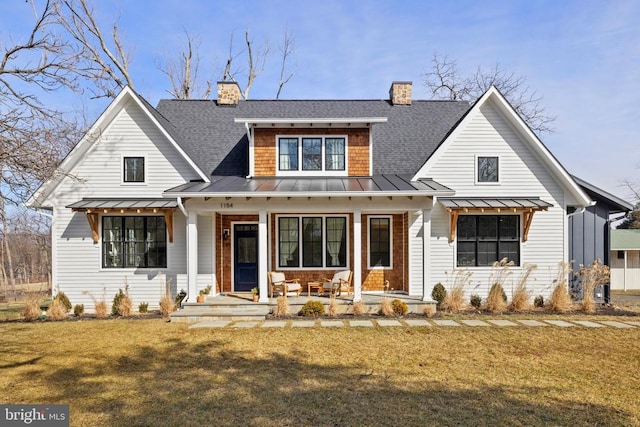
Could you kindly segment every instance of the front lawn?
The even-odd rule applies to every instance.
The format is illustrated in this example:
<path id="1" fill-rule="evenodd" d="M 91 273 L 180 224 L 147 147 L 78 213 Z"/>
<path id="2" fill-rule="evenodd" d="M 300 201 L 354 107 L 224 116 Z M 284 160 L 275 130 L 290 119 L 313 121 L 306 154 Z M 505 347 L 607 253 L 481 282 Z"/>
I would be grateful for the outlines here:
<path id="1" fill-rule="evenodd" d="M 272 426 L 293 425 L 573 425 L 640 425 L 640 329 L 532 327 L 481 328 L 465 327 L 328 328 L 212 329 L 188 330 L 184 324 L 166 323 L 159 319 L 135 320 L 112 319 L 87 321 L 30 323 L 14 322 L 0 324 L 0 401 L 4 403 L 70 403 L 72 425 L 132 426 L 137 425 L 167 426 L 236 425 Z"/>

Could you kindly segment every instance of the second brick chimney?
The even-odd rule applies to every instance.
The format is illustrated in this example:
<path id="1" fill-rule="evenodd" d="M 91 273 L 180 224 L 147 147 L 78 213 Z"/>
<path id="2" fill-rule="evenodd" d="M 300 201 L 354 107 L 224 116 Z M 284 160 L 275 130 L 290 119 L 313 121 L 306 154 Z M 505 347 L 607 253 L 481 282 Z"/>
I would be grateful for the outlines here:
<path id="1" fill-rule="evenodd" d="M 220 105 L 237 105 L 240 98 L 240 88 L 236 82 L 226 81 L 221 81 L 217 83 L 217 103 Z"/>
<path id="2" fill-rule="evenodd" d="M 392 83 L 389 93 L 392 105 L 411 105 L 412 87 L 412 82 L 403 82 L 397 81 Z"/>

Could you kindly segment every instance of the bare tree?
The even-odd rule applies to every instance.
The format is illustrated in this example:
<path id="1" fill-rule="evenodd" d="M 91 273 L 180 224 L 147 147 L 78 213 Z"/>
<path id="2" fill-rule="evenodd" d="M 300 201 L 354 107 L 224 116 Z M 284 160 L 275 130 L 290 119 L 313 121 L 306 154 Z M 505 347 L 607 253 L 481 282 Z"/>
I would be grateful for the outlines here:
<path id="1" fill-rule="evenodd" d="M 458 69 L 456 61 L 434 53 L 432 58 L 430 70 L 425 73 L 425 84 L 435 99 L 444 99 L 474 101 L 493 85 L 497 88 L 534 132 L 540 134 L 552 132 L 551 124 L 556 118 L 547 113 L 542 103 L 542 98 L 527 85 L 526 77 L 504 70 L 499 63 L 488 69 L 479 66 L 471 75 L 463 76 Z"/>
<path id="2" fill-rule="evenodd" d="M 193 99 L 191 98 L 205 99 L 209 98 L 212 90 L 212 85 L 211 80 L 206 80 L 203 84 L 199 79 L 199 71 L 200 59 L 199 55 L 200 41 L 193 38 L 185 29 L 185 33 L 187 45 L 185 50 L 181 51 L 178 59 L 165 57 L 158 65 L 159 70 L 165 74 L 169 79 L 171 83 L 172 89 L 167 92 L 176 99 Z"/>
<path id="3" fill-rule="evenodd" d="M 248 29 L 245 33 L 245 49 L 237 53 L 234 53 L 233 42 L 233 33 L 230 39 L 229 55 L 226 64 L 222 81 L 230 80 L 238 83 L 237 76 L 241 74 L 246 74 L 246 82 L 244 88 L 240 88 L 243 99 L 248 99 L 250 91 L 257 77 L 264 71 L 267 59 L 270 53 L 270 48 L 267 40 L 257 51 L 254 51 L 255 47 L 255 41 L 251 39 Z M 233 60 L 244 54 L 246 58 L 247 67 L 246 72 L 242 69 L 233 69 Z"/>
<path id="4" fill-rule="evenodd" d="M 281 62 L 280 79 L 275 99 L 279 99 L 282 89 L 290 80 L 294 75 L 294 73 L 286 71 L 287 69 L 287 59 L 293 54 L 295 49 L 293 35 L 291 31 L 285 28 L 284 34 L 283 41 L 281 45 L 279 45 L 279 50 L 281 57 Z"/>
<path id="5" fill-rule="evenodd" d="M 134 87 L 129 71 L 129 55 L 121 42 L 117 23 L 114 23 L 110 36 L 110 40 L 103 34 L 96 20 L 94 11 L 90 6 L 87 0 L 62 0 L 57 7 L 60 25 L 65 29 L 67 33 L 76 43 L 77 55 L 80 63 L 75 71 L 81 76 L 92 80 L 97 89 L 94 93 L 94 98 L 105 97 L 114 98 L 120 90 L 126 86 Z"/>

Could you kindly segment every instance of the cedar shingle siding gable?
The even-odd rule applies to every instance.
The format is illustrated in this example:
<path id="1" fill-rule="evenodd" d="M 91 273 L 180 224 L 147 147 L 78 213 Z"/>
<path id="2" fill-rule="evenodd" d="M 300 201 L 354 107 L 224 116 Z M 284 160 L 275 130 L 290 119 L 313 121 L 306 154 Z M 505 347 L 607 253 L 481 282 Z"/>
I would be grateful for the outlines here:
<path id="1" fill-rule="evenodd" d="M 372 137 L 373 170 L 368 173 L 374 175 L 384 173 L 415 174 L 451 129 L 469 108 L 468 102 L 450 101 L 415 101 L 409 106 L 392 106 L 388 100 L 325 100 L 293 101 L 279 100 L 267 101 L 255 100 L 241 101 L 235 106 L 220 106 L 215 101 L 173 100 L 161 100 L 156 110 L 174 127 L 178 142 L 204 172 L 211 175 L 232 176 L 246 176 L 248 172 L 248 142 L 244 124 L 234 122 L 234 118 L 333 118 L 388 117 L 388 122 L 375 124 L 371 127 Z M 360 175 L 366 169 L 359 167 L 349 175 Z M 359 151 L 357 162 L 369 152 Z"/>

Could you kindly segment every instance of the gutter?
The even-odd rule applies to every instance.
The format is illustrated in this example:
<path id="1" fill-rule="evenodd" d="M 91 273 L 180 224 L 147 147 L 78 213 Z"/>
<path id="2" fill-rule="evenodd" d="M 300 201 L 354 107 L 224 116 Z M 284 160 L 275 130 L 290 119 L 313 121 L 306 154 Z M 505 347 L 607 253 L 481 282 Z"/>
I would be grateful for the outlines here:
<path id="1" fill-rule="evenodd" d="M 591 207 L 596 205 L 597 202 L 596 201 L 592 201 L 586 206 L 584 206 L 574 212 L 567 214 L 567 218 L 569 218 L 575 215 L 581 214 L 585 211 L 587 207 Z"/>
<path id="2" fill-rule="evenodd" d="M 182 202 L 182 197 L 177 197 L 177 203 L 178 207 L 185 217 L 188 217 L 188 213 L 184 206 Z"/>

